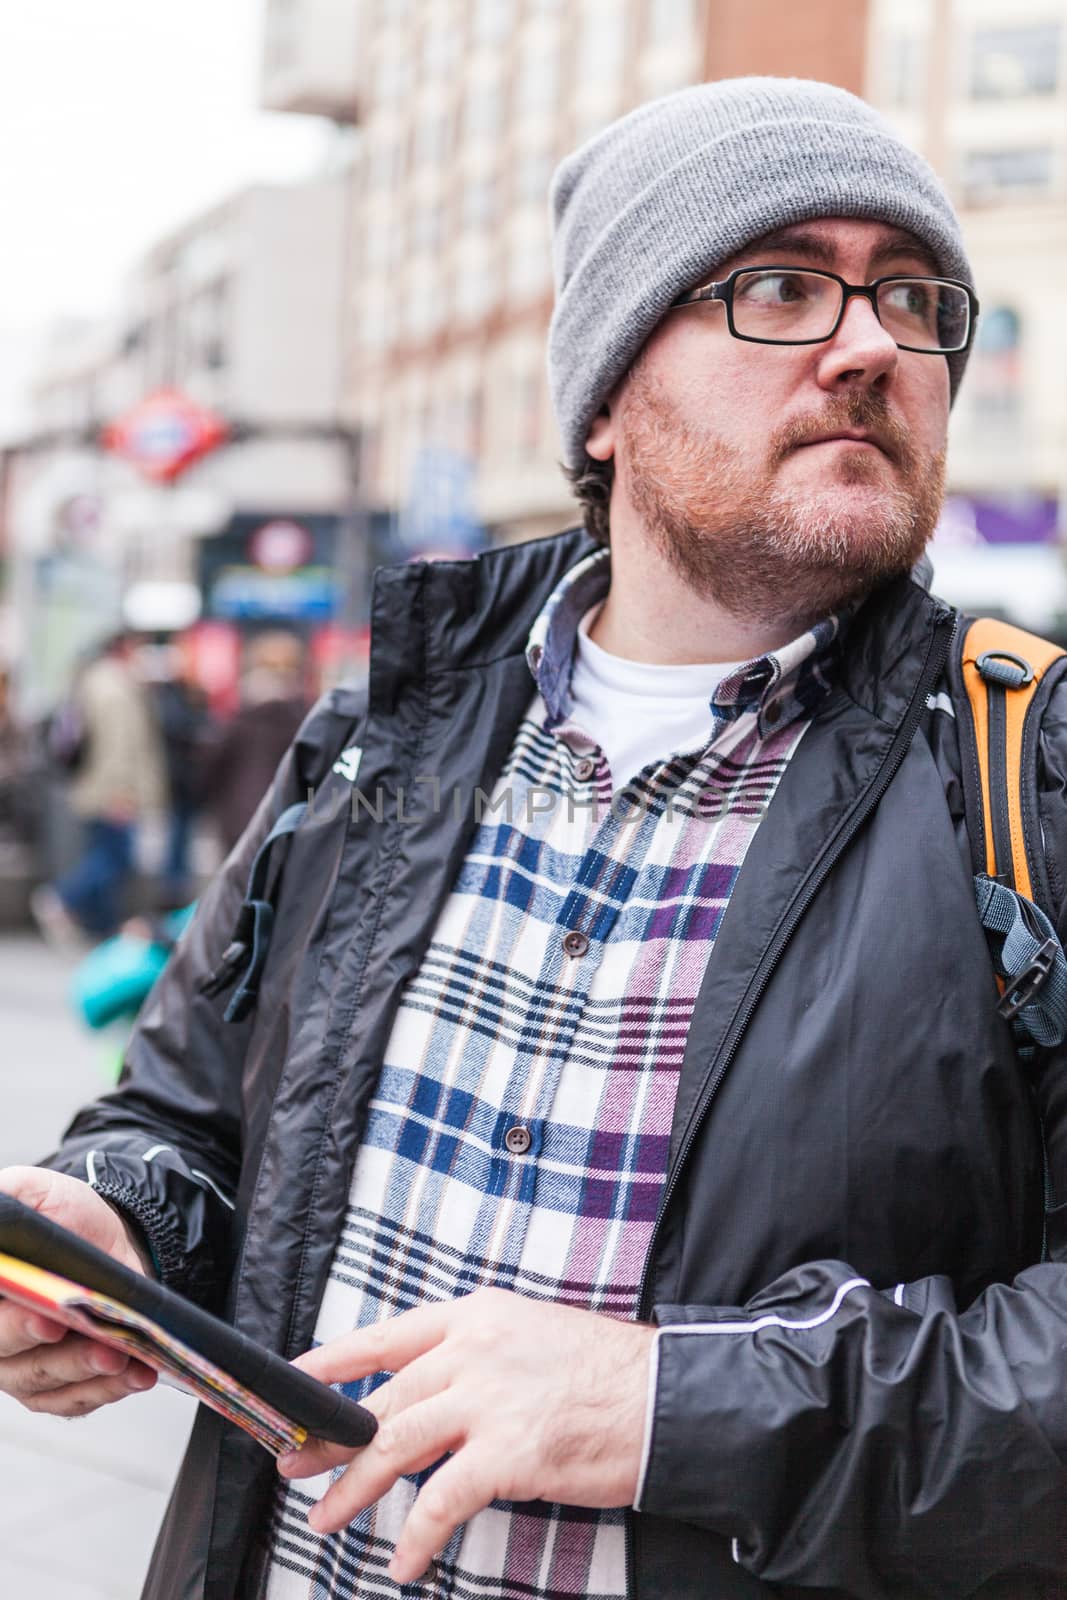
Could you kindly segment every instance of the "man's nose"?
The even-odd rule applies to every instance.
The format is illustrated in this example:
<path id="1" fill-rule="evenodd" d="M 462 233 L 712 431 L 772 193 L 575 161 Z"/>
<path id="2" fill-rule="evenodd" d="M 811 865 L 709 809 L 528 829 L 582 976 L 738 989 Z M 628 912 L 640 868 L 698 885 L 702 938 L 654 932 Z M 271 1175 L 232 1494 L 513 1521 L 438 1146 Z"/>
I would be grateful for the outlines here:
<path id="1" fill-rule="evenodd" d="M 818 368 L 818 380 L 826 389 L 838 389 L 844 386 L 886 387 L 898 365 L 900 352 L 894 340 L 882 325 L 871 302 L 862 296 L 854 295 L 848 299 L 839 327 L 833 337 L 822 347 Z"/>

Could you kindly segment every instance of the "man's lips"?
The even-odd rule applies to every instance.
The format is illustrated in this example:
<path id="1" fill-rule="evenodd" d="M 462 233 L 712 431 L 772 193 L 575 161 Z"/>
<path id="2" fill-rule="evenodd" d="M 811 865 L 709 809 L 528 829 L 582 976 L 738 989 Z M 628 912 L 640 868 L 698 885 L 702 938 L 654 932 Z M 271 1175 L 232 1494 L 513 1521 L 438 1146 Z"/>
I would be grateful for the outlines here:
<path id="1" fill-rule="evenodd" d="M 879 438 L 862 430 L 839 430 L 804 442 L 799 448 L 808 448 L 814 445 L 830 443 L 850 443 L 875 448 L 891 458 L 891 452 Z"/>
<path id="2" fill-rule="evenodd" d="M 885 446 L 871 434 L 862 434 L 850 432 L 841 432 L 841 434 L 822 434 L 817 438 L 809 438 L 808 445 L 874 445 L 875 449 L 885 452 Z M 801 450 L 805 450 L 806 446 L 800 445 Z"/>

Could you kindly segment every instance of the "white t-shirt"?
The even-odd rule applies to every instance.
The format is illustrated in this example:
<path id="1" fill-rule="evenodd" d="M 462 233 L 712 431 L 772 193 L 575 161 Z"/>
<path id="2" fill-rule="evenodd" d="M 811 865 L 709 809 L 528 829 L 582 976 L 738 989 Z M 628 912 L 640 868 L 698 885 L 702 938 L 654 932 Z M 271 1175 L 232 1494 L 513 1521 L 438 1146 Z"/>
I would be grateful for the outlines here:
<path id="1" fill-rule="evenodd" d="M 615 792 L 651 761 L 665 761 L 671 754 L 704 748 L 712 736 L 711 700 L 721 682 L 742 663 L 655 664 L 636 662 L 608 653 L 589 638 L 588 631 L 600 609 L 598 605 L 587 612 L 579 625 L 571 681 L 572 704 L 569 718 L 598 743 L 606 755 Z"/>

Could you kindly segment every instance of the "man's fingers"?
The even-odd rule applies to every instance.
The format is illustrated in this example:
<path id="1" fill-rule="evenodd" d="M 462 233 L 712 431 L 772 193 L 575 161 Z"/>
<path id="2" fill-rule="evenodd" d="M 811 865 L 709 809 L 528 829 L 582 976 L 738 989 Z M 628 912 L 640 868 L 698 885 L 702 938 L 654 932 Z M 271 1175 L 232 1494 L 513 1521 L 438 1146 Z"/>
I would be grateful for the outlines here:
<path id="1" fill-rule="evenodd" d="M 0 1170 L 0 1191 L 7 1194 L 36 1209 L 40 1208 L 52 1185 L 53 1177 L 49 1169 L 21 1165 L 8 1167 Z"/>
<path id="2" fill-rule="evenodd" d="M 382 1371 L 395 1372 L 438 1344 L 444 1339 L 454 1312 L 454 1301 L 421 1307 L 332 1340 L 321 1346 L 298 1357 L 293 1364 L 325 1383 L 350 1382 Z"/>
<path id="3" fill-rule="evenodd" d="M 317 1476 L 351 1460 L 357 1452 L 353 1447 L 339 1445 L 315 1439 L 310 1439 L 301 1449 L 281 1455 L 277 1464 L 279 1473 L 288 1478 L 299 1479 Z"/>
<path id="4" fill-rule="evenodd" d="M 491 1464 L 484 1462 L 476 1450 L 469 1448 L 461 1451 L 438 1469 L 420 1491 L 404 1525 L 388 1570 L 395 1582 L 402 1584 L 411 1582 L 423 1574 L 435 1556 L 444 1548 L 455 1529 L 489 1505 L 496 1496 L 495 1477 Z"/>
<path id="5" fill-rule="evenodd" d="M 380 1424 L 396 1417 L 406 1410 L 447 1390 L 451 1384 L 455 1363 L 446 1345 L 437 1345 L 426 1353 L 412 1360 L 376 1389 L 362 1403 L 376 1415 Z"/>
<path id="6" fill-rule="evenodd" d="M 26 1332 L 35 1342 L 43 1344 L 57 1344 L 69 1333 L 69 1329 L 62 1323 L 50 1320 L 44 1315 L 31 1313 L 26 1322 Z"/>
<path id="7" fill-rule="evenodd" d="M 26 1404 L 39 1394 L 104 1376 L 113 1377 L 125 1372 L 130 1359 L 119 1351 L 69 1332 L 57 1345 L 39 1344 L 0 1363 L 0 1389 Z"/>
<path id="8" fill-rule="evenodd" d="M 332 1533 L 347 1525 L 360 1510 L 382 1497 L 400 1477 L 427 1468 L 461 1443 L 464 1435 L 463 1419 L 452 1395 L 439 1395 L 409 1409 L 384 1424 L 372 1442 L 359 1452 L 346 1472 L 332 1486 L 309 1514 L 309 1524 L 319 1533 Z"/>
<path id="9" fill-rule="evenodd" d="M 105 1405 L 110 1404 L 152 1387 L 156 1379 L 156 1374 L 134 1362 L 128 1371 L 118 1376 L 103 1377 L 41 1393 L 24 1402 L 28 1409 L 36 1413 L 72 1418 L 87 1415 Z"/>
<path id="10" fill-rule="evenodd" d="M 417 1358 L 360 1402 L 377 1417 L 380 1423 L 447 1389 L 451 1364 L 445 1360 L 440 1347 L 435 1347 L 427 1355 Z M 312 1439 L 301 1449 L 279 1459 L 279 1471 L 285 1476 L 293 1478 L 312 1477 L 351 1460 L 356 1452 L 351 1448 Z"/>
<path id="11" fill-rule="evenodd" d="M 28 1312 L 10 1302 L 0 1303 L 0 1359 L 18 1355 L 38 1345 L 45 1343 L 57 1343 L 67 1334 L 67 1329 L 34 1313 Z"/>

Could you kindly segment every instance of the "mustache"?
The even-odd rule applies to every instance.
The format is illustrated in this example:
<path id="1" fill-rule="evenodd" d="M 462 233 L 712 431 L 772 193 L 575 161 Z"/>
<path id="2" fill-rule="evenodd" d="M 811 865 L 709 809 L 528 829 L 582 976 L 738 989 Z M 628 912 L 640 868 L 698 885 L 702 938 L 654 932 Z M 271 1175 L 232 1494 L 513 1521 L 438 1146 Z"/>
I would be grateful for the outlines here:
<path id="1" fill-rule="evenodd" d="M 863 430 L 888 457 L 907 474 L 915 469 L 916 457 L 908 429 L 890 412 L 884 397 L 871 391 L 853 393 L 829 401 L 820 415 L 793 419 L 772 436 L 772 458 L 776 464 L 794 450 L 840 430 L 851 428 Z"/>

